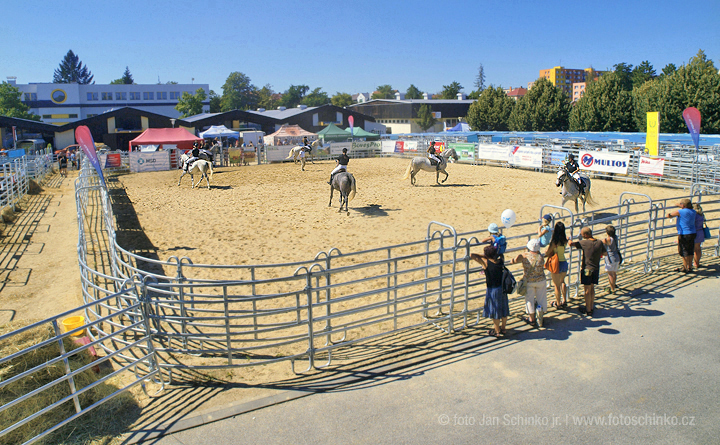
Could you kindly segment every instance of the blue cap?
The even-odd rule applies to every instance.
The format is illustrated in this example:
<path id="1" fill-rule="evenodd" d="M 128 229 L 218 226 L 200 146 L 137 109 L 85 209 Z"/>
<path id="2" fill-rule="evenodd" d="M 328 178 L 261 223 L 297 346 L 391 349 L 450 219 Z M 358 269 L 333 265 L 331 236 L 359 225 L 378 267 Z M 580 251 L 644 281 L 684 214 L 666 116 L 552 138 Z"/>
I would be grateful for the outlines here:
<path id="1" fill-rule="evenodd" d="M 491 223 L 488 227 L 488 232 L 492 234 L 499 233 L 499 228 L 497 224 L 495 223 Z"/>
<path id="2" fill-rule="evenodd" d="M 548 221 L 552 221 L 552 215 L 548 214 L 547 214 L 543 216 L 543 220 L 544 219 Z"/>

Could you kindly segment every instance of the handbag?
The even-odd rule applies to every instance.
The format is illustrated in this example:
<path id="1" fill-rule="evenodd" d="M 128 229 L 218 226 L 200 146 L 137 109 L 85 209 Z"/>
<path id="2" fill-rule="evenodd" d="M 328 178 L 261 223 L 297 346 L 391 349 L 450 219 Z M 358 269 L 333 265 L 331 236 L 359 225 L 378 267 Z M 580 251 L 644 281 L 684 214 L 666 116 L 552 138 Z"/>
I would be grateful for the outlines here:
<path id="1" fill-rule="evenodd" d="M 711 232 L 709 228 L 708 228 L 706 224 L 703 224 L 703 228 L 705 240 L 711 238 Z"/>
<path id="2" fill-rule="evenodd" d="M 544 268 L 554 274 L 559 273 L 560 268 L 559 267 L 559 259 L 557 254 L 553 254 L 553 255 L 547 258 L 545 263 Z"/>
<path id="3" fill-rule="evenodd" d="M 525 296 L 527 291 L 527 284 L 524 276 L 518 283 L 517 286 L 516 293 L 521 296 Z"/>

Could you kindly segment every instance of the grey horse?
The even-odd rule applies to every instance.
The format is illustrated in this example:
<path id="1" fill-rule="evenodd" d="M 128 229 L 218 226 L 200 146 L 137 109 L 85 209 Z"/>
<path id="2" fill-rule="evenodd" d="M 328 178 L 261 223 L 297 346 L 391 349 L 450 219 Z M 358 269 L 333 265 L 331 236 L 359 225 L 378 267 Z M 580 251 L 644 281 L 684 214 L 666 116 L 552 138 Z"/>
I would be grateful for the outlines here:
<path id="1" fill-rule="evenodd" d="M 337 212 L 342 212 L 344 203 L 347 214 L 349 216 L 348 201 L 353 199 L 356 193 L 356 182 L 354 177 L 352 174 L 345 171 L 341 171 L 334 176 L 332 181 L 329 206 L 330 207 L 332 203 L 333 194 L 334 190 L 338 190 L 340 194 L 340 208 Z"/>
<path id="2" fill-rule="evenodd" d="M 453 148 L 447 148 L 440 155 L 441 163 L 437 167 L 432 164 L 429 158 L 425 157 L 413 157 L 402 179 L 404 180 L 410 177 L 412 186 L 416 184 L 415 176 L 418 171 L 422 170 L 430 172 L 436 172 L 436 183 L 440 185 L 439 176 L 441 172 L 446 176 L 442 181 L 444 183 L 448 177 L 446 170 L 448 158 L 452 158 L 454 161 L 458 161 L 458 156 Z"/>
<path id="3" fill-rule="evenodd" d="M 180 185 L 182 178 L 186 173 L 190 175 L 192 184 L 191 188 L 195 188 L 194 177 L 194 173 L 200 173 L 201 176 L 197 184 L 199 186 L 203 178 L 205 178 L 207 183 L 208 189 L 210 189 L 210 185 L 209 180 L 212 176 L 213 173 L 212 162 L 202 159 L 197 159 L 192 165 L 187 172 L 183 171 L 180 177 L 178 182 L 178 186 Z M 184 153 L 181 157 L 180 168 L 184 165 L 185 161 L 191 157 Z"/>
<path id="4" fill-rule="evenodd" d="M 557 176 L 556 185 L 558 187 L 562 186 L 562 205 L 564 207 L 566 201 L 574 201 L 576 214 L 579 211 L 578 206 L 578 200 L 581 200 L 583 205 L 583 212 L 585 212 L 585 206 L 586 202 L 591 205 L 596 205 L 591 194 L 591 181 L 587 176 L 581 173 L 579 175 L 585 186 L 582 196 L 579 192 L 579 188 L 575 181 L 564 167 L 561 167 L 558 172 Z"/>

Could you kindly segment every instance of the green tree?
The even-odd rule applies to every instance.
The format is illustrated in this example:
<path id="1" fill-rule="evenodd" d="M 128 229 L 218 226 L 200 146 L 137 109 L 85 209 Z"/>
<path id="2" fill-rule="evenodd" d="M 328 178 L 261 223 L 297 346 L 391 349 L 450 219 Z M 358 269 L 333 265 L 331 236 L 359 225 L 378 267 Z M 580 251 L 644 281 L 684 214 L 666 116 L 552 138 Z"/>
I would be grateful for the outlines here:
<path id="1" fill-rule="evenodd" d="M 175 108 L 177 110 L 181 113 L 180 118 L 197 115 L 203 113 L 203 103 L 208 97 L 203 88 L 198 88 L 194 95 L 184 91 Z"/>
<path id="2" fill-rule="evenodd" d="M 217 113 L 221 112 L 221 97 L 216 93 L 212 90 L 210 90 L 209 97 L 209 112 L 212 113 Z"/>
<path id="3" fill-rule="evenodd" d="M 630 91 L 626 91 L 615 73 L 611 73 L 600 77 L 598 80 L 587 83 L 584 95 L 573 107 L 569 118 L 569 131 L 634 131 L 636 127 L 633 116 L 633 97 Z"/>
<path id="4" fill-rule="evenodd" d="M 240 72 L 231 72 L 223 86 L 223 95 L 221 99 L 221 111 L 225 112 L 236 109 L 241 110 L 245 110 L 252 109 L 256 103 L 256 88 L 252 85 L 249 77 Z"/>
<path id="5" fill-rule="evenodd" d="M 655 71 L 652 65 L 648 61 L 644 61 L 639 65 L 638 65 L 632 70 L 631 74 L 631 78 L 633 89 L 638 87 L 645 83 L 645 82 L 654 78 L 657 76 Z"/>
<path id="6" fill-rule="evenodd" d="M 633 65 L 624 63 L 614 64 L 614 72 L 623 88 L 628 91 L 631 91 L 633 86 L 632 77 L 632 73 Z"/>
<path id="7" fill-rule="evenodd" d="M 88 84 L 93 83 L 93 76 L 86 66 L 83 65 L 78 56 L 74 54 L 72 50 L 69 50 L 55 71 L 53 77 L 53 83 L 69 83 Z"/>
<path id="8" fill-rule="evenodd" d="M 474 82 L 475 91 L 477 91 L 479 96 L 479 94 L 485 89 L 485 79 L 484 68 L 482 64 L 480 64 L 477 75 Z"/>
<path id="9" fill-rule="evenodd" d="M 261 88 L 257 91 L 258 101 L 258 107 L 268 110 L 276 108 L 279 102 L 277 95 L 270 84 L 267 84 Z"/>
<path id="10" fill-rule="evenodd" d="M 337 92 L 331 99 L 331 104 L 340 107 L 345 107 L 353 104 L 351 95 L 347 93 L 343 93 Z"/>
<path id="11" fill-rule="evenodd" d="M 441 99 L 457 99 L 457 96 L 464 87 L 454 80 L 450 85 L 444 85 L 443 90 L 441 94 Z"/>
<path id="12" fill-rule="evenodd" d="M 417 117 L 417 123 L 424 131 L 433 126 L 437 122 L 432 113 L 430 105 L 426 103 L 420 106 L 418 110 Z"/>
<path id="13" fill-rule="evenodd" d="M 377 87 L 377 91 L 372 94 L 371 99 L 395 99 L 395 91 L 390 85 L 386 84 L 387 85 L 382 85 Z"/>
<path id="14" fill-rule="evenodd" d="M 477 100 L 470 105 L 466 119 L 468 123 L 474 131 L 506 131 L 509 129 L 508 124 L 510 115 L 515 104 L 514 100 L 508 97 L 504 90 L 500 87 L 495 88 L 489 87 L 484 89 Z"/>
<path id="15" fill-rule="evenodd" d="M 111 81 L 110 84 L 133 84 L 135 83 L 133 78 L 130 72 L 128 67 L 126 65 L 126 68 L 121 78 Z"/>
<path id="16" fill-rule="evenodd" d="M 665 66 L 662 70 L 662 72 L 661 76 L 668 76 L 674 74 L 677 70 L 676 64 L 670 63 L 669 64 Z"/>
<path id="17" fill-rule="evenodd" d="M 525 96 L 519 99 L 514 106 L 509 118 L 508 124 L 510 131 L 566 131 L 568 127 L 568 122 L 570 110 L 570 102 L 568 97 L 561 89 L 557 88 L 547 79 L 539 78 Z"/>
<path id="18" fill-rule="evenodd" d="M 40 121 L 40 116 L 29 112 L 29 107 L 21 101 L 22 94 L 18 88 L 4 81 L 0 85 L 0 115 L 9 117 Z"/>
<path id="19" fill-rule="evenodd" d="M 280 101 L 281 105 L 285 106 L 289 108 L 295 107 L 300 104 L 305 96 L 309 90 L 309 86 L 305 85 L 291 85 L 282 95 L 282 97 Z"/>
<path id="20" fill-rule="evenodd" d="M 422 92 L 413 84 L 411 84 L 406 91 L 405 95 L 405 99 L 422 99 L 423 97 Z"/>
<path id="21" fill-rule="evenodd" d="M 650 111 L 656 111 L 660 113 L 660 132 L 667 133 L 688 133 L 687 127 L 682 117 L 683 110 L 688 107 L 695 107 L 700 111 L 702 118 L 702 133 L 711 134 L 720 132 L 720 75 L 712 61 L 707 58 L 704 51 L 700 50 L 690 61 L 687 65 L 680 67 L 675 73 L 663 76 L 655 80 L 646 88 L 634 94 L 634 101 L 636 105 L 635 120 L 639 131 L 645 131 L 646 125 L 646 113 Z"/>
<path id="22" fill-rule="evenodd" d="M 310 107 L 314 107 L 329 104 L 330 100 L 327 93 L 323 92 L 320 87 L 318 87 L 304 97 L 301 103 Z"/>

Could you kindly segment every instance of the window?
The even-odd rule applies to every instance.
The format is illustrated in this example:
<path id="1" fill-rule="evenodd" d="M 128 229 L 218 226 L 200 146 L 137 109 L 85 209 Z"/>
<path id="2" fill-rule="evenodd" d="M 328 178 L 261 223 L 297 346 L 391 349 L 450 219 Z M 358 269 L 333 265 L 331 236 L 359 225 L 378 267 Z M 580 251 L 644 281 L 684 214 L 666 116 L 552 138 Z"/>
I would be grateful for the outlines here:
<path id="1" fill-rule="evenodd" d="M 78 115 L 76 114 L 70 114 L 69 113 L 68 118 L 78 118 Z"/>
<path id="2" fill-rule="evenodd" d="M 112 93 L 110 92 L 102 92 L 101 99 L 104 101 L 108 101 L 112 100 Z"/>
<path id="3" fill-rule="evenodd" d="M 167 100 L 167 92 L 158 92 L 157 95 L 157 100 Z"/>
<path id="4" fill-rule="evenodd" d="M 97 101 L 98 99 L 98 93 L 96 92 L 88 92 L 87 95 L 87 100 L 90 101 Z"/>
<path id="5" fill-rule="evenodd" d="M 154 100 L 154 92 L 143 92 L 143 99 L 146 100 Z"/>
<path id="6" fill-rule="evenodd" d="M 170 99 L 173 100 L 178 100 L 180 96 L 180 93 L 178 92 L 170 92 Z"/>
<path id="7" fill-rule="evenodd" d="M 61 89 L 57 89 L 51 92 L 51 100 L 55 103 L 64 103 L 67 98 L 67 94 L 62 90 Z"/>
<path id="8" fill-rule="evenodd" d="M 46 119 L 52 119 L 52 115 L 50 114 L 45 114 L 41 116 L 43 117 L 41 118 Z"/>
<path id="9" fill-rule="evenodd" d="M 27 101 L 37 101 L 37 94 L 35 93 L 24 93 L 24 100 Z"/>
<path id="10" fill-rule="evenodd" d="M 116 92 L 115 95 L 115 99 L 118 101 L 123 100 L 127 100 L 127 93 L 125 92 Z"/>
<path id="11" fill-rule="evenodd" d="M 140 93 L 138 92 L 130 92 L 130 100 L 140 100 Z"/>

